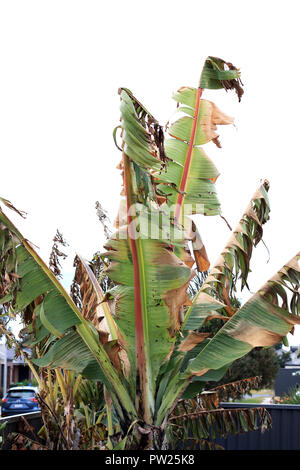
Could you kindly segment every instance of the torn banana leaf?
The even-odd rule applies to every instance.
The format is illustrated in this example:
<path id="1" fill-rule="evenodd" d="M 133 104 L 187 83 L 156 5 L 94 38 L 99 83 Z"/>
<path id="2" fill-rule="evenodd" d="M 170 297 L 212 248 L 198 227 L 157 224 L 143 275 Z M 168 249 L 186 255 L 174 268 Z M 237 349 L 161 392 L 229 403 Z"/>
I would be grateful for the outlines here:
<path id="1" fill-rule="evenodd" d="M 76 268 L 75 275 L 75 281 L 79 284 L 81 293 L 81 301 L 82 305 L 81 312 L 83 317 L 91 321 L 99 332 L 105 331 L 109 334 L 111 339 L 116 340 L 121 338 L 120 334 L 113 319 L 107 302 L 104 302 L 105 297 L 101 288 L 92 270 L 86 260 L 85 260 L 78 254 L 75 259 Z"/>
<path id="2" fill-rule="evenodd" d="M 244 92 L 242 88 L 242 83 L 240 79 L 240 71 L 232 63 L 228 62 L 216 57 L 209 56 L 206 60 L 202 72 L 199 84 L 200 88 L 217 89 L 223 88 L 226 90 L 235 90 L 238 96 L 239 102 Z"/>
<path id="3" fill-rule="evenodd" d="M 156 378 L 162 364 L 171 353 L 174 346 L 175 336 L 183 319 L 183 306 L 187 298 L 187 287 L 192 275 L 190 268 L 178 258 L 173 250 L 177 250 L 183 241 L 182 230 L 170 222 L 170 214 L 160 210 L 158 196 L 153 178 L 153 172 L 164 167 L 166 162 L 164 151 L 162 129 L 149 113 L 127 89 L 121 89 L 121 116 L 123 160 L 121 166 L 124 172 L 124 193 L 126 197 L 126 223 L 121 220 L 122 225 L 117 233 L 106 246 L 109 251 L 103 255 L 111 262 L 107 273 L 114 282 L 120 285 L 110 291 L 111 308 L 116 312 L 114 318 L 127 345 L 126 349 L 130 361 L 138 411 L 146 422 L 151 422 L 155 411 Z M 179 240 L 173 234 L 179 232 Z"/>
<path id="4" fill-rule="evenodd" d="M 244 395 L 251 390 L 258 389 L 260 385 L 262 380 L 262 376 L 252 377 L 243 379 L 226 384 L 221 385 L 214 388 L 213 391 L 217 393 L 220 401 L 228 400 L 228 396 L 233 397 L 237 397 L 241 395 Z"/>
<path id="5" fill-rule="evenodd" d="M 232 297 L 238 279 L 240 279 L 242 289 L 247 283 L 247 279 L 250 268 L 250 261 L 253 249 L 262 239 L 263 231 L 262 227 L 269 219 L 270 208 L 268 196 L 269 184 L 267 180 L 256 190 L 239 223 L 218 259 L 210 271 L 208 276 L 200 289 L 186 315 L 184 325 L 184 329 L 193 329 L 200 328 L 206 317 L 216 313 L 217 310 L 223 316 L 225 321 L 235 313 L 236 309 L 233 305 Z"/>
<path id="6" fill-rule="evenodd" d="M 180 105 L 178 109 L 179 117 L 168 130 L 169 137 L 165 142 L 166 155 L 170 160 L 166 168 L 159 172 L 154 172 L 158 183 L 157 189 L 161 195 L 164 195 L 176 222 L 183 225 L 187 215 L 194 214 L 215 215 L 220 214 L 220 204 L 217 197 L 215 186 L 219 173 L 215 166 L 200 146 L 211 141 L 220 147 L 217 130 L 217 125 L 224 124 L 231 124 L 234 120 L 224 114 L 210 101 L 201 99 L 202 88 L 181 87 L 173 97 Z M 192 250 L 199 272 L 207 271 L 209 265 L 209 261 L 200 236 L 197 232 L 194 237 L 201 241 L 200 251 L 193 242 Z"/>
<path id="7" fill-rule="evenodd" d="M 189 439 L 191 435 L 195 438 L 215 439 L 217 437 L 221 437 L 225 438 L 230 434 L 237 434 L 251 431 L 255 431 L 260 429 L 262 433 L 271 427 L 272 420 L 270 415 L 266 409 L 262 407 L 256 408 L 224 409 L 220 408 L 211 410 L 199 409 L 195 411 L 187 411 L 187 406 L 185 402 L 176 407 L 177 416 L 174 412 L 169 421 L 174 432 L 178 426 L 180 432 L 178 441 L 181 442 Z"/>
<path id="8" fill-rule="evenodd" d="M 26 315 L 29 315 L 29 322 L 34 318 L 40 322 L 44 332 L 58 338 L 50 344 L 49 349 L 45 356 L 39 360 L 49 367 L 64 367 L 82 373 L 89 370 L 89 378 L 94 372 L 94 378 L 102 380 L 112 394 L 117 411 L 122 417 L 122 405 L 134 416 L 135 410 L 126 388 L 111 362 L 92 323 L 83 318 L 81 313 L 55 276 L 35 251 L 30 244 L 0 209 L 0 229 L 1 237 L 5 242 L 1 247 L 1 275 L 8 271 L 11 279 L 15 279 L 15 283 L 11 281 L 7 287 L 7 292 L 5 298 L 0 299 L 1 303 L 8 302 L 9 307 L 14 311 L 21 313 L 26 323 Z M 74 343 L 79 347 L 79 353 L 73 350 Z M 7 251 L 7 238 L 12 244 Z M 36 333 L 32 329 L 33 337 Z M 6 300 L 10 295 L 10 300 Z"/>
<path id="9" fill-rule="evenodd" d="M 175 215 L 179 222 L 183 215 L 195 214 L 216 215 L 220 213 L 220 204 L 217 197 L 214 183 L 220 174 L 213 163 L 200 146 L 212 140 L 217 143 L 218 135 L 215 127 L 220 124 L 230 124 L 234 120 L 223 114 L 211 101 L 199 99 L 199 90 L 192 88 L 182 87 L 174 96 L 175 100 L 188 106 L 178 108 L 178 112 L 186 114 L 175 121 L 168 131 L 170 138 L 165 141 L 165 149 L 167 157 L 172 160 L 162 172 L 154 174 L 161 183 L 157 188 L 166 196 L 169 205 L 178 204 L 182 206 L 180 212 Z M 179 193 L 175 188 L 179 189 Z"/>
<path id="10" fill-rule="evenodd" d="M 214 318 L 224 319 L 224 322 L 230 318 L 220 313 L 218 315 L 218 311 L 226 306 L 225 304 L 217 300 L 213 297 L 209 295 L 204 292 L 200 292 L 195 302 L 191 308 L 191 313 L 187 317 L 184 323 L 183 330 L 193 330 L 200 329 L 206 321 L 210 320 Z"/>
<path id="11" fill-rule="evenodd" d="M 187 352 L 191 350 L 196 346 L 204 341 L 207 337 L 211 336 L 211 334 L 209 333 L 199 333 L 192 330 L 190 330 L 188 335 L 180 344 L 178 348 L 178 352 L 179 351 Z"/>
<path id="12" fill-rule="evenodd" d="M 163 239 L 163 232 L 160 226 L 156 227 L 157 233 L 161 235 L 159 239 L 152 239 L 148 237 L 147 230 L 143 231 L 143 218 L 148 216 L 143 209 L 138 223 L 139 229 L 139 236 L 135 241 L 138 253 L 140 280 L 139 286 L 135 284 L 134 272 L 130 241 L 127 237 L 127 227 L 125 226 L 110 238 L 104 247 L 108 250 L 101 255 L 111 261 L 106 273 L 117 285 L 106 294 L 113 317 L 124 339 L 132 370 L 132 377 L 135 377 L 136 364 L 135 311 L 135 297 L 139 288 L 142 300 L 143 335 L 146 352 L 148 376 L 151 386 L 153 397 L 155 393 L 155 382 L 161 365 L 172 351 L 181 322 L 180 318 L 182 305 L 187 301 L 187 290 L 188 284 L 193 274 L 189 268 L 173 253 L 169 243 L 179 244 L 183 242 L 173 237 L 177 230 L 174 225 L 167 238 Z M 154 229 L 155 218 L 151 217 L 152 229 Z M 137 212 L 141 206 L 137 205 Z"/>
<path id="13" fill-rule="evenodd" d="M 300 269 L 299 265 L 300 253 L 287 263 L 255 294 L 242 306 L 218 332 L 208 344 L 189 364 L 183 376 L 188 377 L 196 375 L 201 376 L 211 369 L 218 369 L 235 360 L 245 355 L 255 347 L 273 346 L 282 340 L 293 328 L 295 324 L 300 324 L 300 306 L 298 300 L 299 296 L 298 291 L 300 284 Z M 287 295 L 288 291 L 292 293 L 289 301 Z"/>
<path id="14" fill-rule="evenodd" d="M 120 89 L 121 104 L 120 106 L 122 118 L 122 130 L 123 128 L 122 139 L 124 144 L 123 149 L 127 156 L 140 167 L 147 170 L 152 169 L 157 169 L 161 168 L 164 159 L 163 140 L 163 131 L 156 120 L 138 101 L 128 89 Z"/>

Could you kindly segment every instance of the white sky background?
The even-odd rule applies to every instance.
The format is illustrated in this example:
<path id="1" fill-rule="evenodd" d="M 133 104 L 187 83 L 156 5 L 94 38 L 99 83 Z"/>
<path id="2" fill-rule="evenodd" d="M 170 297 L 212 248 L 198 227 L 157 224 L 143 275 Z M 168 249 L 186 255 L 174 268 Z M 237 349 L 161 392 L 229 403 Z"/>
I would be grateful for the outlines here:
<path id="1" fill-rule="evenodd" d="M 0 194 L 28 213 L 27 219 L 23 221 L 13 213 L 8 214 L 27 238 L 39 247 L 41 256 L 48 262 L 53 237 L 58 227 L 70 245 L 70 257 L 64 265 L 65 272 L 70 273 L 75 250 L 89 259 L 96 250 L 101 250 L 104 239 L 102 228 L 96 216 L 95 201 L 99 200 L 113 220 L 118 210 L 121 178 L 116 166 L 121 157 L 113 142 L 112 131 L 119 122 L 119 86 L 128 87 L 161 123 L 165 124 L 177 106 L 170 96 L 182 85 L 197 87 L 204 60 L 209 55 L 218 56 L 241 68 L 245 92 L 240 104 L 234 92 L 205 91 L 204 97 L 212 100 L 225 113 L 234 117 L 237 128 L 230 126 L 219 126 L 222 150 L 211 144 L 204 145 L 206 153 L 213 159 L 221 174 L 217 182 L 217 188 L 224 215 L 232 226 L 236 225 L 261 179 L 267 178 L 270 182 L 271 220 L 265 225 L 264 239 L 271 253 L 269 264 L 267 250 L 260 244 L 252 259 L 253 272 L 249 277 L 250 290 L 255 291 L 300 249 L 299 230 L 299 106 L 300 102 L 299 21 L 298 1 L 216 1 L 212 2 L 167 0 L 106 2 L 86 0 L 16 1 L 0 1 L 0 169 L 1 179 Z M 198 217 L 200 231 L 212 264 L 225 245 L 230 233 L 224 221 L 217 217 L 208 218 Z M 300 344 L 300 332 L 290 339 L 290 344 Z"/>

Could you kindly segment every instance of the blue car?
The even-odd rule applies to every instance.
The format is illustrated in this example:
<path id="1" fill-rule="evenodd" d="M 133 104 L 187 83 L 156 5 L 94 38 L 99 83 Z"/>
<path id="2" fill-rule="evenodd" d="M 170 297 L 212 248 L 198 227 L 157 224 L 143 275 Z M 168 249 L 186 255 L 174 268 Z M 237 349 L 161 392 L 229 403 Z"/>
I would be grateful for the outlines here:
<path id="1" fill-rule="evenodd" d="M 6 417 L 19 414 L 22 414 L 39 411 L 40 408 L 34 394 L 38 393 L 37 392 L 37 387 L 29 386 L 19 386 L 17 387 L 11 387 L 7 392 L 6 396 L 2 399 L 1 408 L 1 417 Z"/>

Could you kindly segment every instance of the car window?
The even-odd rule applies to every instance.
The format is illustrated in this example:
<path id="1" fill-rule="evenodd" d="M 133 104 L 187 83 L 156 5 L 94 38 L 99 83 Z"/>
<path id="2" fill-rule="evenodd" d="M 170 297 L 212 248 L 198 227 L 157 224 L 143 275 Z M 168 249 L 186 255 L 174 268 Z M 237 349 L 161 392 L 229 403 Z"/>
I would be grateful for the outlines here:
<path id="1" fill-rule="evenodd" d="M 21 390 L 12 390 L 8 391 L 7 396 L 9 398 L 27 398 L 34 397 L 35 395 L 35 391 L 33 390 L 25 390 L 19 389 Z"/>

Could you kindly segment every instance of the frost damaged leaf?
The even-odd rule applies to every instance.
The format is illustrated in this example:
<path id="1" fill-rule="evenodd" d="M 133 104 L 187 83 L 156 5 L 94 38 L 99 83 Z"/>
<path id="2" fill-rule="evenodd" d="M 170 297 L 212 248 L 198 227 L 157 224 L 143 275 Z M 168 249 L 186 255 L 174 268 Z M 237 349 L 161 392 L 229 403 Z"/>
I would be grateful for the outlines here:
<path id="1" fill-rule="evenodd" d="M 103 339 L 108 335 L 109 339 L 115 340 L 118 339 L 122 345 L 123 343 L 123 339 L 114 321 L 109 307 L 102 290 L 93 272 L 86 261 L 80 256 L 80 255 L 76 255 L 74 262 L 76 269 L 73 283 L 78 284 L 80 291 L 80 306 L 83 317 L 91 321 Z"/>
<path id="2" fill-rule="evenodd" d="M 185 229 L 186 238 L 192 242 L 192 253 L 194 257 L 198 271 L 200 272 L 204 272 L 208 270 L 210 266 L 210 263 L 207 255 L 206 250 L 199 232 L 194 222 L 186 216 L 184 225 Z"/>
<path id="3" fill-rule="evenodd" d="M 146 109 L 131 93 L 127 88 L 120 88 L 121 106 L 122 122 L 121 120 L 122 134 L 122 147 L 130 160 L 134 162 L 142 168 L 148 171 L 151 169 L 161 169 L 165 164 L 166 159 L 164 151 L 164 135 L 161 127 L 158 122 Z"/>
<path id="4" fill-rule="evenodd" d="M 140 287 L 145 298 L 144 311 L 145 330 L 147 331 L 147 341 L 153 380 L 157 374 L 161 364 L 173 349 L 176 335 L 182 321 L 180 315 L 182 306 L 188 301 L 187 288 L 193 274 L 189 268 L 172 252 L 167 244 L 155 239 L 138 239 L 138 245 L 141 274 L 142 281 Z M 134 285 L 132 259 L 130 251 L 129 239 L 120 239 L 116 233 L 106 244 L 107 252 L 101 255 L 111 261 L 106 272 L 113 281 L 120 284 L 109 291 L 110 299 L 113 308 L 114 318 L 126 342 L 133 371 L 135 367 L 135 302 L 136 289 Z"/>
<path id="5" fill-rule="evenodd" d="M 49 327 L 63 333 L 63 337 L 51 343 L 46 351 L 34 362 L 43 367 L 59 367 L 85 374 L 87 368 L 90 377 L 94 380 L 99 380 L 105 384 L 110 392 L 114 394 L 114 407 L 119 416 L 120 420 L 124 420 L 120 407 L 128 410 L 129 414 L 134 418 L 136 414 L 133 404 L 128 392 L 119 375 L 113 366 L 98 337 L 97 332 L 89 322 L 84 319 L 80 311 L 52 272 L 5 214 L 0 210 L 0 218 L 1 224 L 0 237 L 4 226 L 8 228 L 8 233 L 17 238 L 17 245 L 15 252 L 17 259 L 15 266 L 16 273 L 19 277 L 14 298 L 10 300 L 11 307 L 22 315 L 23 321 L 28 309 L 38 302 L 38 306 L 35 312 L 38 317 L 38 309 L 42 305 L 46 319 L 49 323 Z M 44 339 L 49 333 L 44 320 L 44 325 L 46 332 L 40 340 Z M 43 304 L 39 303 L 43 297 Z"/>
<path id="6" fill-rule="evenodd" d="M 14 207 L 14 205 L 8 200 L 4 198 L 0 197 L 0 203 L 2 202 L 5 206 L 14 211 L 23 218 L 26 218 L 27 214 L 27 213 Z M 1 211 L 1 206 L 0 209 Z"/>
<path id="7" fill-rule="evenodd" d="M 68 245 L 66 241 L 61 234 L 58 229 L 57 229 L 56 233 L 53 239 L 54 245 L 53 243 L 52 249 L 50 255 L 49 263 L 49 267 L 53 273 L 58 279 L 62 279 L 60 257 L 64 260 L 68 257 L 67 256 L 66 254 L 59 250 L 59 245 L 63 245 L 61 246 L 65 247 Z"/>
<path id="8" fill-rule="evenodd" d="M 293 326 L 300 323 L 300 305 L 295 307 L 293 298 L 298 295 L 298 290 L 300 286 L 300 275 L 299 266 L 300 252 L 294 258 L 285 264 L 283 268 L 277 273 L 281 280 L 277 281 L 284 290 L 293 285 L 293 292 L 289 305 L 286 301 L 286 296 L 274 286 L 274 276 L 245 303 L 217 333 L 190 364 L 183 376 L 203 375 L 203 371 L 209 369 L 219 369 L 224 366 L 243 356 L 254 347 L 271 346 L 279 342 L 292 330 Z"/>
<path id="9" fill-rule="evenodd" d="M 231 397 L 240 396 L 238 395 L 244 394 L 254 388 L 258 388 L 258 387 L 262 380 L 262 376 L 255 376 L 257 377 L 252 377 L 236 381 L 226 384 L 224 384 L 214 388 L 212 391 L 218 394 L 220 400 L 227 400 Z"/>
<path id="10" fill-rule="evenodd" d="M 219 135 L 216 131 L 217 129 L 217 125 L 226 125 L 233 124 L 234 119 L 221 111 L 219 109 L 213 102 L 206 100 L 200 99 L 199 111 L 197 116 L 189 115 L 180 118 L 172 124 L 168 131 L 170 136 L 181 141 L 189 143 L 191 142 L 191 138 L 194 119 L 197 118 L 197 125 L 192 145 L 197 146 L 205 144 L 219 137 Z M 184 94 L 184 90 L 174 96 L 174 99 L 179 100 L 185 99 L 180 96 Z M 196 99 L 197 90 L 194 88 L 195 98 Z"/>
<path id="11" fill-rule="evenodd" d="M 203 68 L 201 77 L 199 85 L 202 88 L 214 89 L 223 88 L 227 91 L 228 90 L 235 90 L 239 100 L 240 101 L 244 91 L 242 88 L 242 83 L 240 77 L 240 71 L 231 63 L 223 60 L 219 58 L 209 56 L 206 60 Z"/>
<path id="12" fill-rule="evenodd" d="M 195 259 L 197 268 L 199 272 L 204 272 L 208 270 L 210 266 L 210 264 L 204 244 L 199 250 L 199 248 L 195 249 L 193 244 L 193 252 Z"/>
<path id="13" fill-rule="evenodd" d="M 104 346 L 104 348 L 108 355 L 113 365 L 120 374 L 122 370 L 121 361 L 119 354 L 121 350 L 121 347 L 117 340 L 107 342 Z"/>
<path id="14" fill-rule="evenodd" d="M 213 297 L 204 292 L 200 291 L 192 305 L 189 315 L 186 315 L 183 328 L 184 330 L 189 329 L 197 329 L 201 327 L 205 322 L 214 318 L 221 319 L 225 321 L 230 319 L 225 315 L 218 313 L 219 310 L 227 306 Z"/>
<path id="15" fill-rule="evenodd" d="M 99 325 L 98 319 L 96 315 L 96 308 L 99 302 L 96 293 L 90 280 L 89 276 L 80 256 L 76 255 L 75 260 L 74 258 L 75 273 L 71 291 L 74 295 L 75 288 L 74 284 L 76 283 L 79 289 L 78 294 L 79 298 L 76 302 L 80 307 L 83 318 L 91 321 L 97 329 Z"/>
<path id="16" fill-rule="evenodd" d="M 188 286 L 195 273 L 191 270 L 188 280 L 182 285 L 166 292 L 162 297 L 169 311 L 169 323 L 170 325 L 169 330 L 171 337 L 175 337 L 179 330 L 181 324 L 183 320 L 180 315 L 182 307 L 190 303 L 190 299 L 187 293 Z M 155 263 L 163 265 L 164 264 L 169 266 L 178 267 L 184 267 L 184 263 L 175 255 L 169 250 L 164 250 L 166 251 L 162 252 L 155 262 Z"/>
<path id="17" fill-rule="evenodd" d="M 210 333 L 199 333 L 192 330 L 190 330 L 188 335 L 180 344 L 178 351 L 188 352 L 189 351 L 202 342 L 208 337 L 212 336 L 211 335 Z"/>
<path id="18" fill-rule="evenodd" d="M 265 408 L 249 408 L 227 409 L 219 408 L 215 409 L 199 410 L 192 412 L 188 410 L 184 413 L 177 415 L 174 413 L 169 420 L 172 426 L 178 426 L 181 430 L 180 442 L 187 440 L 192 436 L 200 439 L 209 437 L 211 433 L 215 433 L 215 437 L 221 437 L 226 438 L 229 434 L 237 434 L 256 430 L 260 428 L 262 433 L 271 427 L 272 420 L 270 415 Z M 200 424 L 195 429 L 195 422 Z"/>
<path id="19" fill-rule="evenodd" d="M 261 347 L 268 346 L 272 346 L 279 343 L 282 339 L 281 335 L 265 329 L 261 329 L 261 327 L 242 320 L 239 323 L 236 329 L 235 329 L 230 333 L 231 337 L 249 344 L 254 348 L 259 346 Z"/>
<path id="20" fill-rule="evenodd" d="M 178 108 L 179 115 L 185 114 L 177 119 L 168 129 L 169 138 L 165 142 L 166 154 L 170 161 L 164 172 L 153 172 L 159 183 L 157 187 L 161 195 L 165 195 L 168 206 L 175 206 L 174 215 L 175 222 L 182 224 L 185 215 L 194 214 L 215 215 L 220 214 L 220 204 L 217 197 L 214 184 L 219 176 L 219 172 L 200 146 L 211 141 L 220 147 L 217 130 L 217 125 L 233 124 L 233 119 L 223 113 L 210 101 L 201 99 L 202 90 L 189 87 L 181 87 L 173 96 L 174 100 L 183 105 Z M 205 248 L 197 231 L 192 240 L 193 244 L 192 255 L 194 255 L 198 270 L 202 272 L 206 271 L 210 265 Z"/>
<path id="21" fill-rule="evenodd" d="M 219 406 L 219 398 L 218 393 L 214 390 L 210 390 L 202 392 L 201 393 L 199 396 L 202 402 L 203 408 L 210 409 L 217 409 Z"/>
<path id="22" fill-rule="evenodd" d="M 104 233 L 106 238 L 109 238 L 110 234 L 111 236 L 111 231 L 109 227 L 110 223 L 109 216 L 108 218 L 107 212 L 102 206 L 99 201 L 96 201 L 95 205 L 96 211 L 97 216 L 101 224 L 102 224 Z"/>
<path id="23" fill-rule="evenodd" d="M 263 184 L 256 191 L 242 217 L 237 227 L 233 232 L 223 251 L 210 271 L 209 275 L 202 286 L 200 291 L 194 302 L 195 305 L 187 312 L 187 317 L 191 316 L 194 309 L 199 309 L 197 297 L 204 293 L 214 297 L 224 304 L 223 314 L 231 316 L 235 314 L 236 309 L 232 304 L 232 296 L 237 280 L 241 279 L 241 289 L 246 285 L 250 267 L 250 260 L 252 255 L 253 247 L 257 245 L 262 238 L 263 231 L 261 226 L 269 220 L 270 208 L 267 193 L 269 189 L 269 183 L 266 179 Z"/>

